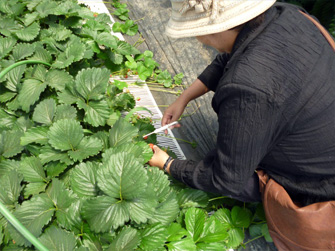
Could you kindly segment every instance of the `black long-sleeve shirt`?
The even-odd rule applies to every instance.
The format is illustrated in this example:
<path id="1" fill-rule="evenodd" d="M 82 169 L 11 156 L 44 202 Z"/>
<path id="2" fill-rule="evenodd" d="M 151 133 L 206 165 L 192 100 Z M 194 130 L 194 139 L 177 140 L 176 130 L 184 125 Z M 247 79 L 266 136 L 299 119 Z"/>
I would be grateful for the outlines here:
<path id="1" fill-rule="evenodd" d="M 200 163 L 189 160 L 175 160 L 170 167 L 171 175 L 189 186 L 209 192 L 218 193 L 245 201 L 255 201 L 260 199 L 258 189 L 258 180 L 255 172 L 255 168 L 262 168 L 273 178 L 285 187 L 294 199 L 307 203 L 335 199 L 335 54 L 326 40 L 312 22 L 298 12 L 297 7 L 285 4 L 276 4 L 266 12 L 264 22 L 254 29 L 244 28 L 237 37 L 233 50 L 230 54 L 220 54 L 204 71 L 198 78 L 210 89 L 215 92 L 211 105 L 218 115 L 219 129 L 216 147 Z"/>

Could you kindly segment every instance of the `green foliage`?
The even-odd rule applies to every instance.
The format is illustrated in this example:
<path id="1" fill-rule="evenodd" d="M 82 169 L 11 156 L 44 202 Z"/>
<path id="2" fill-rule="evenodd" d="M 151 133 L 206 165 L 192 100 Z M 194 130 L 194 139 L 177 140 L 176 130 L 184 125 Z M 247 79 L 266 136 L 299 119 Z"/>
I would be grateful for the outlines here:
<path id="1" fill-rule="evenodd" d="M 107 15 L 93 13 L 86 7 L 73 0 L 62 1 L 30 0 L 0 1 L 0 66 L 1 70 L 21 60 L 38 60 L 49 63 L 51 67 L 39 64 L 21 65 L 8 72 L 0 81 L 0 200 L 31 233 L 49 250 L 165 250 L 219 250 L 230 247 L 237 247 L 243 242 L 244 232 L 251 224 L 250 232 L 269 239 L 268 231 L 259 208 L 254 217 L 249 209 L 235 206 L 230 210 L 217 205 L 214 215 L 208 216 L 214 204 L 209 202 L 209 194 L 178 185 L 159 169 L 146 165 L 154 153 L 141 136 L 154 130 L 150 119 L 135 114 L 146 109 L 136 106 L 134 96 L 126 91 L 127 86 L 125 82 L 109 79 L 112 72 L 137 71 L 141 79 L 157 81 L 169 87 L 181 84 L 182 74 L 173 77 L 166 71 L 160 71 L 151 51 L 141 52 L 131 45 L 111 35 L 110 21 Z M 32 245 L 0 214 L 0 250 L 32 250 Z M 126 22 L 121 25 L 115 24 L 113 28 L 131 35 L 137 32 L 137 25 L 128 18 L 127 6 L 114 1 L 115 15 Z M 153 134 L 147 142 L 157 143 Z"/>

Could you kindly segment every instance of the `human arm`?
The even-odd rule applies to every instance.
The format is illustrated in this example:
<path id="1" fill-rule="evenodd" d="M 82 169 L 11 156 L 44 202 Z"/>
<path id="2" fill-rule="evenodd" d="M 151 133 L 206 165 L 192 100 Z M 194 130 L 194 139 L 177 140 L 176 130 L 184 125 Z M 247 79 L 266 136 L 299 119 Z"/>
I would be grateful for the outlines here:
<path id="1" fill-rule="evenodd" d="M 191 187 L 209 192 L 221 194 L 245 201 L 253 201 L 257 196 L 257 180 L 254 172 L 275 141 L 277 134 L 277 126 L 281 117 L 281 113 L 277 111 L 277 107 L 273 103 L 268 101 L 268 96 L 262 92 L 246 87 L 231 84 L 226 86 L 216 93 L 219 98 L 213 100 L 219 108 L 218 116 L 219 124 L 219 130 L 217 140 L 217 148 L 208 154 L 204 159 L 199 162 L 195 162 L 190 160 L 175 160 L 170 167 L 170 172 L 173 177 Z"/>

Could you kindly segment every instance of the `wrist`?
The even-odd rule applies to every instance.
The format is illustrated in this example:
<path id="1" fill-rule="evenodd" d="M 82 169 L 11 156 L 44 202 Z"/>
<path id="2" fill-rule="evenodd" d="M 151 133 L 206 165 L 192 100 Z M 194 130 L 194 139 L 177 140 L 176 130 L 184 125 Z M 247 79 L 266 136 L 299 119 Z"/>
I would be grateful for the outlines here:
<path id="1" fill-rule="evenodd" d="M 163 168 L 162 168 L 165 173 L 170 174 L 169 170 L 170 171 L 171 162 L 172 163 L 174 159 L 173 158 L 169 156 L 167 160 L 165 162 L 163 166 Z"/>

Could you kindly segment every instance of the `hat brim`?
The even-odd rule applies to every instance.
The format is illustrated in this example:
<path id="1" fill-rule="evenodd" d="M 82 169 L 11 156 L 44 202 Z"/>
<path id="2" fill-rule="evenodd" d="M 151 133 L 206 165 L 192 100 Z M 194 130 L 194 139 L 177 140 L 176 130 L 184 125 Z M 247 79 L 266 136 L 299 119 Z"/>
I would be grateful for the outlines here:
<path id="1" fill-rule="evenodd" d="M 223 13 L 217 17 L 217 19 L 212 24 L 209 15 L 193 20 L 183 20 L 180 17 L 178 21 L 172 17 L 171 17 L 167 24 L 165 32 L 167 36 L 174 38 L 192 37 L 205 35 L 217 33 L 228 30 L 240 25 L 249 21 L 268 10 L 277 0 L 265 0 L 261 1 L 257 0 L 249 0 L 247 1 L 241 1 L 240 0 L 241 4 L 235 8 L 230 9 L 223 11 Z"/>

